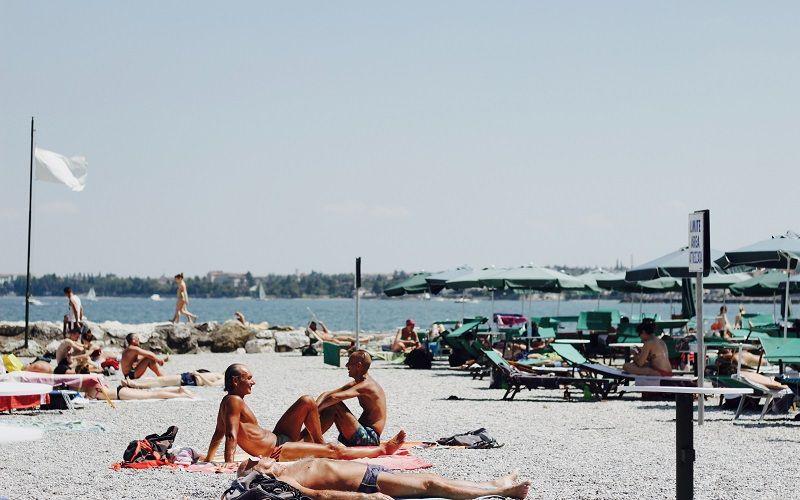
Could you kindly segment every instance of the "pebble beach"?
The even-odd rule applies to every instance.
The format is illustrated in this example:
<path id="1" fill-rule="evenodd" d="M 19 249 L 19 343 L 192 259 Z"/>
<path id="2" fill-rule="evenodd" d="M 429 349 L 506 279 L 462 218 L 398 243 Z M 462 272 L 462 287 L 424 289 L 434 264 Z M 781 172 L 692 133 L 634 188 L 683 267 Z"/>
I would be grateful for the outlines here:
<path id="1" fill-rule="evenodd" d="M 530 498 L 629 499 L 674 497 L 675 445 L 674 402 L 644 402 L 634 395 L 602 402 L 564 401 L 560 390 L 522 391 L 515 401 L 502 401 L 503 390 L 488 389 L 488 381 L 472 380 L 468 374 L 447 369 L 445 364 L 435 364 L 432 370 L 418 371 L 376 360 L 371 371 L 387 392 L 389 419 L 384 438 L 404 429 L 412 441 L 428 441 L 484 426 L 504 447 L 488 450 L 433 448 L 412 451 L 435 465 L 429 470 L 451 478 L 484 480 L 516 470 L 533 482 Z M 120 460 L 127 443 L 150 433 L 163 432 L 170 424 L 179 426 L 176 444 L 195 447 L 204 452 L 211 436 L 222 389 L 194 387 L 198 399 L 145 402 L 116 401 L 116 410 L 104 402 L 87 402 L 86 408 L 71 412 L 24 412 L 0 415 L 0 423 L 85 421 L 102 425 L 104 430 L 51 430 L 41 441 L 3 445 L 0 466 L 0 495 L 13 499 L 87 498 L 216 499 L 231 482 L 233 475 L 160 470 L 111 470 L 111 464 Z M 752 413 L 733 423 L 731 411 L 720 410 L 709 399 L 705 425 L 695 428 L 695 497 L 700 499 L 785 498 L 800 478 L 794 458 L 800 451 L 799 424 L 786 415 L 769 416 L 760 424 Z M 222 372 L 232 362 L 245 362 L 255 375 L 256 386 L 247 401 L 265 427 L 271 429 L 284 410 L 301 394 L 315 395 L 347 382 L 346 370 L 323 365 L 321 357 L 302 357 L 297 354 L 203 354 L 173 356 L 165 368 L 171 374 L 201 368 Z M 328 440 L 336 440 L 335 428 L 326 434 Z M 349 402 L 356 415 L 361 410 Z"/>

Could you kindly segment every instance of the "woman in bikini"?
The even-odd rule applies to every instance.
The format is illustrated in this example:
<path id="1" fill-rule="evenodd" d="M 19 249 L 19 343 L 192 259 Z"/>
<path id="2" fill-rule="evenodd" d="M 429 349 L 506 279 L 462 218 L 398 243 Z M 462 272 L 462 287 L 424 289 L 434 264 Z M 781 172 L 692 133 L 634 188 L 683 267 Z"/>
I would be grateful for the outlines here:
<path id="1" fill-rule="evenodd" d="M 175 313 L 172 319 L 172 323 L 179 323 L 181 315 L 184 315 L 190 323 L 196 322 L 197 316 L 189 312 L 187 308 L 189 300 L 188 299 L 188 292 L 183 273 L 178 273 L 174 278 L 177 285 L 177 299 Z"/>

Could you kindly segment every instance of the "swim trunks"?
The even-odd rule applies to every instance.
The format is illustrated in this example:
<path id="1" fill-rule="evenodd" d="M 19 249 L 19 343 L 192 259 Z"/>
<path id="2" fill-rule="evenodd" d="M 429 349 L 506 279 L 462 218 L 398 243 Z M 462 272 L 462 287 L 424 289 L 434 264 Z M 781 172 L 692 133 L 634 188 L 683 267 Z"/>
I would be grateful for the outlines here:
<path id="1" fill-rule="evenodd" d="M 116 391 L 117 395 L 117 399 L 119 400 L 123 399 L 120 396 L 120 392 L 123 387 L 124 386 L 120 385 L 118 387 L 117 385 Z"/>
<path id="2" fill-rule="evenodd" d="M 181 378 L 181 386 L 196 386 L 197 384 L 196 377 L 190 372 L 184 372 L 180 374 Z"/>
<path id="3" fill-rule="evenodd" d="M 359 426 L 355 433 L 349 439 L 340 433 L 337 440 L 348 447 L 357 446 L 376 446 L 380 445 L 380 436 L 372 427 L 360 425 Z"/>
<path id="4" fill-rule="evenodd" d="M 376 465 L 367 465 L 365 473 L 359 486 L 356 492 L 370 494 L 379 492 L 379 489 L 377 485 L 378 475 L 382 472 L 390 473 L 387 469 L 382 466 Z"/>

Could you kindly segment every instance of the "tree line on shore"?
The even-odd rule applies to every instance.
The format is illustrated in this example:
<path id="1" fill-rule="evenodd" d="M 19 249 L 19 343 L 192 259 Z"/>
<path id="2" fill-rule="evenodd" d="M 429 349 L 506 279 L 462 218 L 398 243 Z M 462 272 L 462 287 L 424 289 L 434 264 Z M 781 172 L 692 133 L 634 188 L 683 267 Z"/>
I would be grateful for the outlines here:
<path id="1" fill-rule="evenodd" d="M 201 297 L 227 297 L 256 296 L 259 283 L 268 296 L 287 298 L 312 297 L 351 297 L 354 284 L 354 274 L 325 274 L 317 272 L 283 275 L 272 274 L 256 278 L 249 271 L 237 279 L 212 279 L 208 276 L 185 277 L 190 296 Z M 48 274 L 31 278 L 31 292 L 33 296 L 43 296 L 62 295 L 64 287 L 71 287 L 78 295 L 84 295 L 93 287 L 98 296 L 109 296 L 148 297 L 154 294 L 165 296 L 175 293 L 176 287 L 172 277 L 123 277 L 112 274 L 101 275 L 81 274 L 62 276 Z M 411 276 L 401 270 L 390 274 L 370 274 L 362 276 L 362 287 L 366 292 L 380 295 L 386 286 Z M 24 295 L 26 284 L 25 275 L 13 277 L 0 285 L 0 295 Z"/>

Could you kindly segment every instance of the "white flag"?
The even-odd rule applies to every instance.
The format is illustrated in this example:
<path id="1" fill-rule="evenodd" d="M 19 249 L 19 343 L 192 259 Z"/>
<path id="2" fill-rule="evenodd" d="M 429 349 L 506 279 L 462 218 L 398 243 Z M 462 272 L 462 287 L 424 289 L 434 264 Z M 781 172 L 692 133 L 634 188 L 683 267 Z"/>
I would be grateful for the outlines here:
<path id="1" fill-rule="evenodd" d="M 82 191 L 85 185 L 87 173 L 87 162 L 85 158 L 81 156 L 69 158 L 53 152 L 39 148 L 35 148 L 35 176 L 37 180 L 64 184 L 74 191 Z"/>

